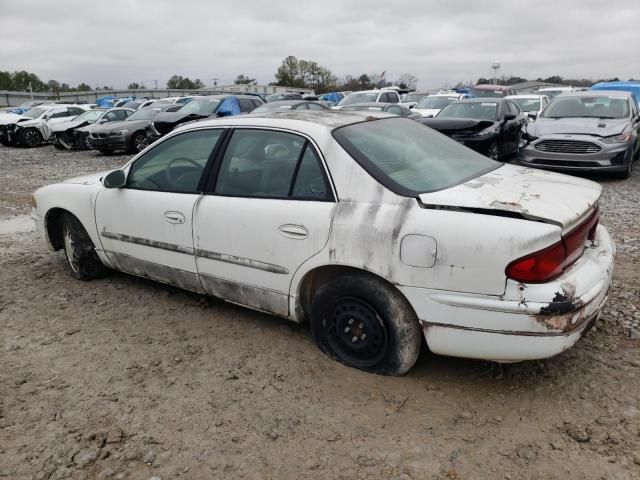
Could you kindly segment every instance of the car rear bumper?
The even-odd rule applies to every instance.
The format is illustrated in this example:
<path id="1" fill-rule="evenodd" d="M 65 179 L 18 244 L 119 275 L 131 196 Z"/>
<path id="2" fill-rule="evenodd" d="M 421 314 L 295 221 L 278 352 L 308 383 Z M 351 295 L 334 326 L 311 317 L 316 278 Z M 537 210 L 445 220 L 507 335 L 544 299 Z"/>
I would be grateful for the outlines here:
<path id="1" fill-rule="evenodd" d="M 607 299 L 612 279 L 615 253 L 615 245 L 606 229 L 599 225 L 594 241 L 585 250 L 581 258 L 559 278 L 545 284 L 521 284 L 508 279 L 505 294 L 500 297 L 428 290 L 414 287 L 399 287 L 414 308 L 422 326 L 427 343 L 432 352 L 439 354 L 504 362 L 513 362 L 551 357 L 571 347 L 597 319 Z"/>

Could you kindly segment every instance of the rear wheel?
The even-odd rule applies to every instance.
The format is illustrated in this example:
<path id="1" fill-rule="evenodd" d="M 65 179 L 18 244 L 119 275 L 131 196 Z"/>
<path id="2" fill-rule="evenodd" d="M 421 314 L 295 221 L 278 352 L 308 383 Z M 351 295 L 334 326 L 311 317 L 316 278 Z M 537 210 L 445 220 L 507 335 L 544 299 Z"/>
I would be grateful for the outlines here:
<path id="1" fill-rule="evenodd" d="M 31 148 L 37 147 L 41 145 L 43 138 L 41 134 L 37 129 L 33 128 L 29 128 L 22 131 L 19 135 L 19 140 L 20 144 L 26 147 Z"/>
<path id="2" fill-rule="evenodd" d="M 349 274 L 337 278 L 321 286 L 312 298 L 311 313 L 311 328 L 313 336 L 320 349 L 329 356 L 349 366 L 374 373 L 389 375 L 401 375 L 407 372 L 416 362 L 420 349 L 422 338 L 421 330 L 416 316 L 409 304 L 399 292 L 381 279 L 367 274 Z"/>
<path id="3" fill-rule="evenodd" d="M 95 248 L 89 236 L 84 228 L 77 218 L 70 214 L 64 214 L 62 217 L 62 234 L 64 249 L 68 264 L 70 268 L 72 276 L 80 280 L 88 280 L 100 277 L 105 275 L 107 271 L 97 255 Z"/>

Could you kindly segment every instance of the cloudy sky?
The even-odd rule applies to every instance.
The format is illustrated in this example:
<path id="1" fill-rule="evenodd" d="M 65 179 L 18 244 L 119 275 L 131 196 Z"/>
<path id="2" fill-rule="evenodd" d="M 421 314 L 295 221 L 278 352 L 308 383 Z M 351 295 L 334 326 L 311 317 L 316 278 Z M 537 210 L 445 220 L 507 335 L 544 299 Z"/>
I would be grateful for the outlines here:
<path id="1" fill-rule="evenodd" d="M 0 70 L 28 70 L 45 80 L 54 79 L 74 85 L 83 82 L 124 88 L 133 81 L 152 87 L 156 78 L 161 87 L 173 73 L 200 79 L 209 86 L 216 77 L 220 85 L 230 83 L 241 72 L 265 84 L 274 80 L 273 75 L 283 58 L 290 55 L 319 62 L 339 76 L 386 72 L 389 81 L 408 71 L 418 77 L 420 87 L 437 87 L 491 75 L 490 64 L 497 60 L 502 64 L 501 74 L 535 78 L 539 76 L 640 78 L 640 0 L 500 0 L 484 1 L 356 0 L 292 1 L 270 0 L 219 1 L 213 0 L 0 0 Z"/>

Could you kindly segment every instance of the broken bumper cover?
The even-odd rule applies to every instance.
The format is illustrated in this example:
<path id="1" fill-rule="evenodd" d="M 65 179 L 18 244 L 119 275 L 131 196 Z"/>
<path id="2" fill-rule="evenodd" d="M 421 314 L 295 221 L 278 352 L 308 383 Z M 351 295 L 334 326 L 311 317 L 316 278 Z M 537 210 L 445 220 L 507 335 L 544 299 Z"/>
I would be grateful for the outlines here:
<path id="1" fill-rule="evenodd" d="M 615 245 L 606 228 L 599 225 L 594 242 L 585 249 L 582 257 L 560 277 L 553 281 L 543 284 L 522 284 L 508 279 L 505 294 L 500 297 L 438 291 L 412 287 L 399 287 L 418 314 L 430 351 L 438 354 L 505 362 L 512 362 L 545 358 L 556 355 L 573 346 L 597 319 L 607 299 L 612 279 L 614 265 Z"/>

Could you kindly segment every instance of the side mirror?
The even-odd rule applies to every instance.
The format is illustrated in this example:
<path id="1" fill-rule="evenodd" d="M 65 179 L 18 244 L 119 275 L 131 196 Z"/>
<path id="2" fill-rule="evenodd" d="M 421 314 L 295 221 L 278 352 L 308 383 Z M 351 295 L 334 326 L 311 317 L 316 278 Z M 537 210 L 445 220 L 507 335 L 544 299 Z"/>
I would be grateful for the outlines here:
<path id="1" fill-rule="evenodd" d="M 126 182 L 126 173 L 122 170 L 115 170 L 107 174 L 103 179 L 103 185 L 107 188 L 120 188 L 124 186 Z"/>
<path id="2" fill-rule="evenodd" d="M 537 119 L 538 113 L 536 112 L 528 112 L 528 114 L 527 114 L 530 119 L 535 120 Z"/>
<path id="3" fill-rule="evenodd" d="M 109 121 L 105 118 L 103 118 L 99 120 L 98 123 L 101 124 L 107 123 Z"/>
<path id="4" fill-rule="evenodd" d="M 504 116 L 504 122 L 513 120 L 517 118 L 517 115 L 510 113 L 506 113 Z"/>

